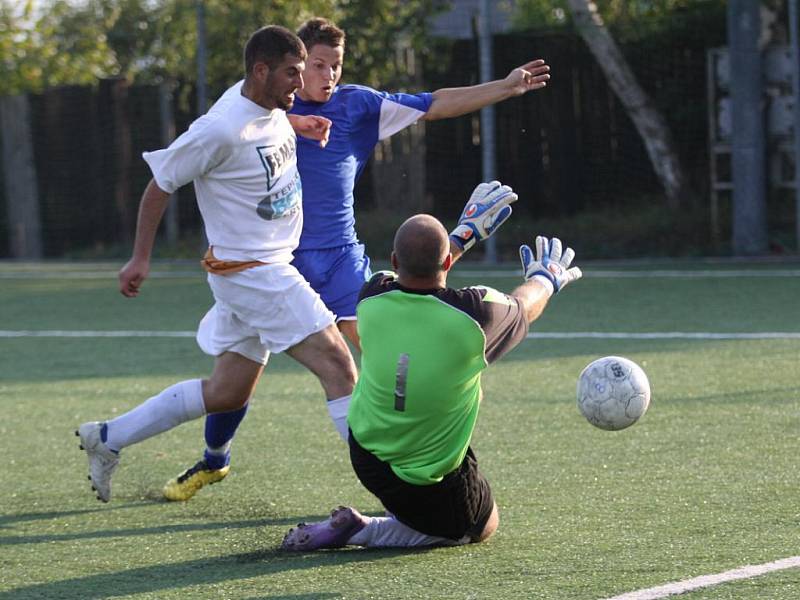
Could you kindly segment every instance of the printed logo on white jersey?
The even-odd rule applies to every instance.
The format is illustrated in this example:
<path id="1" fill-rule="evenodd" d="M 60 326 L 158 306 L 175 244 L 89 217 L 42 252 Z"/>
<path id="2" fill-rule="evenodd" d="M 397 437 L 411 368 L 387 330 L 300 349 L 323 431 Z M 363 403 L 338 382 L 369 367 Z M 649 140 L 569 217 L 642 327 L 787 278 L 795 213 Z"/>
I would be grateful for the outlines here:
<path id="1" fill-rule="evenodd" d="M 268 194 L 265 198 L 261 200 L 256 209 L 258 215 L 263 219 L 270 221 L 294 215 L 301 208 L 302 188 L 299 172 L 295 172 L 295 175 L 289 183 L 273 193 Z"/>
<path id="2" fill-rule="evenodd" d="M 296 140 L 292 135 L 279 147 L 272 145 L 256 147 L 260 159 L 265 169 L 267 177 L 267 191 L 271 191 L 274 186 L 283 174 L 286 166 L 294 161 L 296 154 Z"/>

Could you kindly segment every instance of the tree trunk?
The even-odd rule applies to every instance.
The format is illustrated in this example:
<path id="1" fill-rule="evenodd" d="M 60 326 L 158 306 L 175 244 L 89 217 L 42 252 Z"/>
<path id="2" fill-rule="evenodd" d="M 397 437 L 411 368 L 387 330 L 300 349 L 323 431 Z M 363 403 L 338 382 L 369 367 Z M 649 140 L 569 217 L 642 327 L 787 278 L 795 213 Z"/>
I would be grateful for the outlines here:
<path id="1" fill-rule="evenodd" d="M 27 95 L 0 97 L 0 125 L 2 129 L 0 158 L 5 175 L 5 195 L 11 257 L 19 259 L 41 259 L 43 255 L 43 243 L 42 239 L 38 189 L 30 122 L 30 109 Z"/>
<path id="2" fill-rule="evenodd" d="M 579 33 L 607 78 L 609 85 L 621 102 L 643 140 L 651 163 L 665 191 L 669 208 L 675 210 L 691 196 L 670 132 L 663 118 L 640 86 L 621 52 L 603 23 L 596 6 L 591 0 L 566 0 Z"/>

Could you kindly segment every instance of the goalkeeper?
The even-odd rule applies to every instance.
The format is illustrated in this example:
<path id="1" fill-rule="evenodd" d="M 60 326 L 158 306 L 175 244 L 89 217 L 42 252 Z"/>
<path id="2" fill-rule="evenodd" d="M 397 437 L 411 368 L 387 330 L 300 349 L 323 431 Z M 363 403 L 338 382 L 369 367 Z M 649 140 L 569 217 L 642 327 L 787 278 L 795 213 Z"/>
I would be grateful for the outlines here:
<path id="1" fill-rule="evenodd" d="M 283 540 L 282 549 L 302 551 L 355 545 L 371 547 L 408 547 L 463 544 L 483 541 L 494 533 L 500 519 L 488 482 L 480 472 L 470 444 L 482 396 L 480 384 L 481 371 L 520 343 L 526 336 L 530 323 L 540 316 L 551 296 L 582 275 L 580 269 L 570 266 L 575 253 L 555 238 L 536 237 L 535 252 L 523 245 L 520 250 L 525 282 L 508 295 L 487 287 L 446 288 L 447 273 L 463 252 L 453 251 L 442 223 L 428 215 L 417 215 L 404 222 L 396 233 L 391 261 L 396 273 L 378 272 L 361 290 L 357 311 L 362 349 L 361 373 L 351 400 L 348 416 L 351 463 L 361 483 L 381 501 L 389 516 L 367 518 L 351 507 L 334 508 L 328 520 L 291 529 Z M 481 241 L 511 214 L 511 206 L 496 207 L 495 198 L 511 191 L 494 182 L 479 185 L 464 211 L 459 227 L 450 235 L 450 242 Z"/>

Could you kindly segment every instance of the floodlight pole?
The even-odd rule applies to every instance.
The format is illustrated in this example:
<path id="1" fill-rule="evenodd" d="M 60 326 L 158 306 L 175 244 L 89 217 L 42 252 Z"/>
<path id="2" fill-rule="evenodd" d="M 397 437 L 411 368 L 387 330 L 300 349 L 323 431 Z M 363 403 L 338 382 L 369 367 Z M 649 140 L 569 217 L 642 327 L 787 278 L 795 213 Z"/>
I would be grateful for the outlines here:
<path id="1" fill-rule="evenodd" d="M 197 116 L 205 114 L 207 108 L 206 83 L 207 50 L 206 39 L 205 16 L 204 0 L 196 0 L 196 4 L 197 54 Z"/>
<path id="2" fill-rule="evenodd" d="M 768 247 L 767 238 L 765 164 L 765 140 L 762 105 L 763 93 L 761 54 L 758 45 L 760 26 L 760 4 L 751 0 L 728 0 L 728 38 L 731 69 L 730 80 L 733 133 L 731 162 L 733 186 L 733 251 L 735 255 L 756 255 L 765 253 Z"/>
<path id="3" fill-rule="evenodd" d="M 798 33 L 798 19 L 797 0 L 788 0 L 789 10 L 790 34 L 791 59 L 794 123 L 794 178 L 796 206 L 796 249 L 800 253 L 800 37 Z"/>
<path id="4" fill-rule="evenodd" d="M 479 71 L 481 84 L 493 80 L 492 56 L 491 0 L 480 0 L 479 9 L 478 39 L 479 43 Z M 482 108 L 480 115 L 480 120 L 483 181 L 490 181 L 496 178 L 495 114 L 493 104 Z M 484 262 L 493 264 L 497 262 L 496 239 L 491 237 L 485 242 L 485 251 Z"/>

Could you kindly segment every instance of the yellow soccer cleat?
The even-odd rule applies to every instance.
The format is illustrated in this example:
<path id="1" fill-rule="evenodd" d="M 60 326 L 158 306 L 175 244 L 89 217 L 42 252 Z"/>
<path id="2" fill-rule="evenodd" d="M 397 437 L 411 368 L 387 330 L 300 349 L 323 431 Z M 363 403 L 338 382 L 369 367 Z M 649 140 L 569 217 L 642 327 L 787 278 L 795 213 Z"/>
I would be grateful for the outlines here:
<path id="1" fill-rule="evenodd" d="M 172 501 L 185 501 L 191 499 L 203 486 L 218 482 L 225 478 L 230 470 L 230 466 L 226 465 L 220 469 L 209 469 L 205 461 L 201 460 L 177 477 L 168 481 L 163 490 L 163 494 L 166 499 Z"/>

